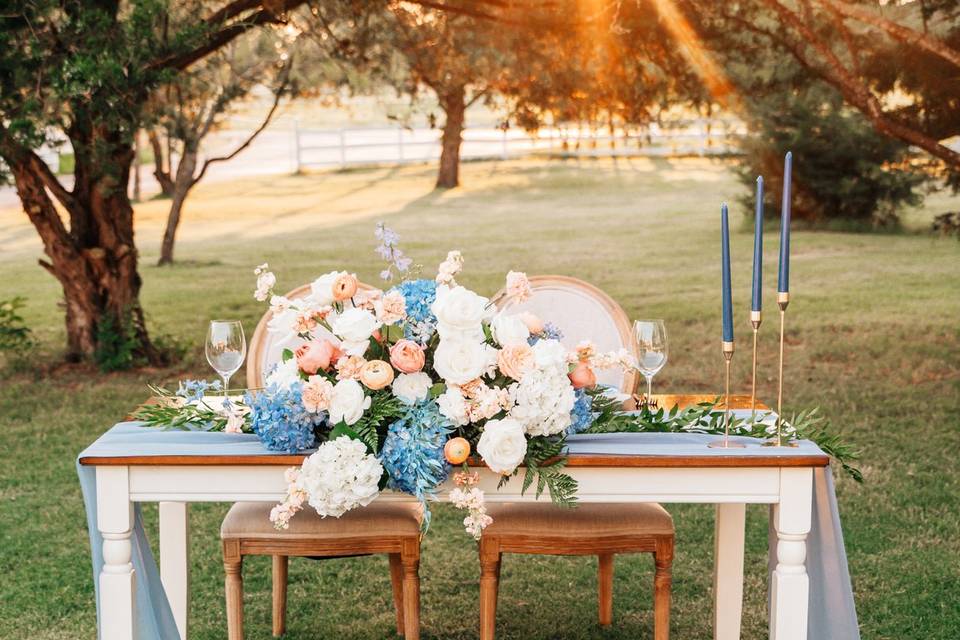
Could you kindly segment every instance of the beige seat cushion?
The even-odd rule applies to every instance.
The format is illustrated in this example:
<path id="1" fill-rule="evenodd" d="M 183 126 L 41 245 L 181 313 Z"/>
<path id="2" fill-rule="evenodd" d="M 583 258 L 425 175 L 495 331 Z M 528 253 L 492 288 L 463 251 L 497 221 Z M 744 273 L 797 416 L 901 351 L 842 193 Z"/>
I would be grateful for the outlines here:
<path id="1" fill-rule="evenodd" d="M 351 510 L 339 518 L 329 517 L 321 518 L 312 507 L 307 506 L 290 519 L 289 529 L 276 531 L 269 518 L 273 503 L 241 502 L 233 504 L 221 526 L 221 538 L 226 539 L 236 538 L 275 539 L 317 539 L 353 536 L 419 535 L 421 509 L 419 503 L 380 502 L 375 500 L 371 505 Z"/>
<path id="2" fill-rule="evenodd" d="M 488 504 L 488 513 L 494 520 L 484 531 L 484 535 L 528 535 L 581 537 L 611 535 L 648 534 L 674 534 L 674 527 L 671 515 L 659 504 L 603 504 L 583 503 L 574 508 L 562 508 L 549 503 L 513 503 L 509 504 Z"/>

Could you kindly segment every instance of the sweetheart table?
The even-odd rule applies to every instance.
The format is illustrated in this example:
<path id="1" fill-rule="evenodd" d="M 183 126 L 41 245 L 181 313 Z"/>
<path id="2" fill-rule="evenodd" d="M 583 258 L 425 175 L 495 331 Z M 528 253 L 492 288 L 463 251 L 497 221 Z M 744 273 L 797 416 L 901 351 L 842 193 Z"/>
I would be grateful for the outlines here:
<path id="1" fill-rule="evenodd" d="M 716 505 L 713 627 L 716 640 L 740 638 L 746 504 L 770 504 L 770 554 L 769 635 L 774 640 L 857 640 L 859 636 L 827 454 L 806 440 L 796 447 L 772 449 L 753 439 L 731 437 L 747 444 L 743 449 L 706 448 L 715 435 L 661 433 L 577 435 L 571 438 L 568 471 L 579 482 L 578 499 L 584 502 L 708 503 Z M 286 492 L 283 470 L 300 464 L 305 456 L 270 454 L 253 435 L 156 430 L 128 422 L 116 425 L 78 456 L 78 469 L 87 509 L 97 595 L 99 632 L 103 640 L 186 638 L 189 578 L 187 502 L 280 501 Z M 480 486 L 489 502 L 531 500 L 521 495 L 519 478 L 497 490 L 498 476 L 482 467 Z M 159 502 L 160 530 L 160 566 L 154 560 L 140 519 L 138 504 Z M 408 495 L 385 492 L 377 500 L 412 500 Z M 449 482 L 439 491 L 442 500 L 451 487 Z"/>

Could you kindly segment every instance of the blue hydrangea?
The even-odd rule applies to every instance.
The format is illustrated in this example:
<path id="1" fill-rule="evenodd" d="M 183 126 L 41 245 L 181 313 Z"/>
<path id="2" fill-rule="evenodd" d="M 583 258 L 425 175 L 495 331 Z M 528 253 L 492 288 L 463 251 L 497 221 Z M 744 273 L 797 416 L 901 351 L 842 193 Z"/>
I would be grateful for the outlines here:
<path id="1" fill-rule="evenodd" d="M 431 310 L 431 306 L 436 298 L 436 281 L 424 279 L 406 281 L 391 289 L 400 293 L 404 296 L 407 319 L 405 325 L 405 337 L 425 345 L 435 331 L 437 320 Z"/>
<path id="2" fill-rule="evenodd" d="M 583 432 L 591 426 L 595 419 L 595 415 L 592 411 L 592 397 L 583 389 L 577 389 L 575 392 L 576 399 L 571 414 L 572 421 L 566 432 L 569 435 Z"/>
<path id="3" fill-rule="evenodd" d="M 222 390 L 222 383 L 218 380 L 211 382 L 203 380 L 185 380 L 180 382 L 176 395 L 183 398 L 188 402 L 193 402 L 201 400 L 207 391 L 214 391 L 218 392 Z"/>
<path id="4" fill-rule="evenodd" d="M 546 340 L 552 339 L 555 340 L 560 340 L 564 337 L 562 331 L 555 325 L 549 322 L 544 324 L 543 332 L 537 334 L 533 334 L 528 338 L 528 342 L 531 346 L 535 344 L 541 339 Z"/>
<path id="5" fill-rule="evenodd" d="M 425 501 L 447 477 L 450 467 L 444 456 L 444 446 L 451 431 L 452 424 L 441 415 L 436 402 L 429 400 L 410 407 L 405 415 L 391 424 L 380 454 L 381 462 L 388 474 L 388 487 L 411 494 L 419 499 L 424 505 L 424 528 L 429 525 L 430 513 Z"/>
<path id="6" fill-rule="evenodd" d="M 324 425 L 326 418 L 326 413 L 311 413 L 305 410 L 301 401 L 302 385 L 297 382 L 285 390 L 272 386 L 259 393 L 247 393 L 246 402 L 251 410 L 252 429 L 268 450 L 289 453 L 298 453 L 316 445 L 315 428 Z"/>

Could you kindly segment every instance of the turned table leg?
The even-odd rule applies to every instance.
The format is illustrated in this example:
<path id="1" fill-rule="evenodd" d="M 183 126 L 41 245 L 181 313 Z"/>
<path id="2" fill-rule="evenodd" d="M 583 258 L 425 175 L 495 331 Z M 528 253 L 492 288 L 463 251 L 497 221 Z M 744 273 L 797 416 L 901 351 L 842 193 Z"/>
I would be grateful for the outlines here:
<path id="1" fill-rule="evenodd" d="M 811 527 L 812 489 L 812 470 L 808 468 L 783 468 L 781 472 L 780 502 L 774 508 L 774 525 L 777 537 L 776 557 L 777 561 L 771 582 L 770 640 L 807 640 L 809 592 L 809 581 L 805 566 L 806 552 L 806 539 Z"/>
<path id="2" fill-rule="evenodd" d="M 742 609 L 745 526 L 745 504 L 728 503 L 716 505 L 714 562 L 715 567 L 713 595 L 714 615 L 714 640 L 736 640 L 740 638 Z"/>
<path id="3" fill-rule="evenodd" d="M 134 520 L 132 506 L 129 496 L 129 477 L 128 466 L 97 467 L 96 483 L 97 497 L 97 527 L 103 539 L 103 566 L 99 575 L 100 619 L 100 639 L 105 640 L 133 640 L 135 615 L 135 577 L 132 561 L 132 547 L 131 538 Z"/>

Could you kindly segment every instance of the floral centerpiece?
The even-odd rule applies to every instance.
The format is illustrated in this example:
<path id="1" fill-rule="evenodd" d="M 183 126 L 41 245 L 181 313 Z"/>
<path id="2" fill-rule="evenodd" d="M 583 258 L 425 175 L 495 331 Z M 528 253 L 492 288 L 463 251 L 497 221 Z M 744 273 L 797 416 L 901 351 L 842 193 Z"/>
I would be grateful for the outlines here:
<path id="1" fill-rule="evenodd" d="M 718 412 L 707 406 L 700 413 L 652 417 L 650 413 L 628 414 L 621 410 L 625 397 L 597 384 L 596 369 L 636 366 L 628 351 L 601 353 L 589 341 L 567 349 L 557 328 L 539 316 L 501 312 L 489 299 L 457 283 L 465 260 L 459 251 L 450 251 L 432 279 L 412 278 L 412 261 L 398 249 L 396 233 L 378 224 L 378 253 L 388 262 L 380 277 L 393 285 L 382 290 L 362 287 L 354 273 L 332 270 L 312 282 L 308 296 L 294 300 L 273 293 L 278 279 L 265 263 L 256 269 L 255 299 L 270 304 L 269 334 L 282 355 L 265 377 L 264 388 L 247 390 L 243 402 L 209 406 L 204 400 L 205 382 L 184 382 L 177 393 L 185 400 L 174 408 L 147 408 L 141 417 L 151 424 L 190 426 L 229 432 L 253 432 L 269 450 L 293 453 L 316 449 L 300 467 L 287 470 L 287 497 L 271 511 L 271 520 L 281 529 L 307 504 L 323 516 L 338 517 L 351 509 L 369 504 L 383 488 L 409 493 L 424 503 L 424 527 L 431 521 L 428 502 L 456 468 L 450 501 L 469 512 L 463 526 L 476 538 L 490 522 L 475 475 L 466 464 L 472 453 L 506 481 L 524 468 L 523 491 L 533 487 L 538 498 L 545 490 L 554 502 L 567 506 L 575 500 L 576 481 L 564 472 L 567 436 L 585 431 L 667 430 L 663 425 L 680 424 L 691 430 L 716 424 Z M 521 303 L 532 294 L 525 273 L 510 271 L 505 277 L 505 296 Z"/>

